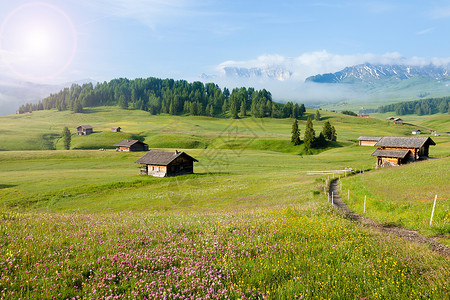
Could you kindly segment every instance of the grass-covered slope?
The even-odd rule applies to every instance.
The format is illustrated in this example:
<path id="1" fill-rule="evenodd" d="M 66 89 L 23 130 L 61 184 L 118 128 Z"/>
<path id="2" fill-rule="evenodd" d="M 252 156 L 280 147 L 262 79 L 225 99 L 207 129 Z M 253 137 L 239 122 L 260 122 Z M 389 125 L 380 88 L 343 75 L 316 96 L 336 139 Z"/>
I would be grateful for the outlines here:
<path id="1" fill-rule="evenodd" d="M 366 195 L 366 211 L 365 215 L 383 224 L 393 224 L 443 238 L 446 242 L 450 242 L 450 188 L 449 181 L 450 157 L 439 159 L 432 159 L 394 168 L 384 168 L 358 176 L 354 176 L 343 179 L 342 192 L 342 197 L 347 203 L 351 209 L 363 214 L 364 208 L 364 199 Z M 438 195 L 432 226 L 429 225 L 435 195 Z M 350 198 L 347 197 L 350 191 Z"/>
<path id="2" fill-rule="evenodd" d="M 125 110 L 114 107 L 100 107 L 86 109 L 86 113 L 80 114 L 67 111 L 59 112 L 55 110 L 49 111 L 40 111 L 19 115 L 0 116 L 0 123 L 3 129 L 0 133 L 0 150 L 36 150 L 63 149 L 60 137 L 63 127 L 67 126 L 72 134 L 72 149 L 88 149 L 113 148 L 114 144 L 123 139 L 127 138 L 144 140 L 150 147 L 177 148 L 247 148 L 268 150 L 272 148 L 277 151 L 294 153 L 300 151 L 289 143 L 292 123 L 292 119 L 266 119 L 245 118 L 236 120 L 202 117 L 159 115 L 153 116 L 146 112 L 138 110 Z M 336 129 L 339 142 L 355 141 L 360 135 L 406 135 L 416 126 L 407 125 L 397 126 L 383 120 L 359 118 L 325 111 L 321 111 L 322 121 L 313 121 L 317 135 L 322 129 L 323 123 L 328 120 Z M 83 124 L 94 126 L 94 134 L 87 136 L 76 136 L 76 127 Z M 307 110 L 306 115 L 299 122 L 299 126 L 302 136 L 305 129 L 307 116 L 312 118 L 316 110 Z M 111 133 L 110 128 L 114 126 L 121 126 L 123 133 Z"/>
<path id="3" fill-rule="evenodd" d="M 346 167 L 369 168 L 373 163 L 368 147 L 339 147 L 313 156 L 301 156 L 270 151 L 190 149 L 186 151 L 200 161 L 195 166 L 196 175 L 171 178 L 156 178 L 138 175 L 137 165 L 133 163 L 142 153 L 120 153 L 113 151 L 76 150 L 66 151 L 0 151 L 0 247 L 0 292 L 3 297 L 49 298 L 94 297 L 139 298 L 190 297 L 267 298 L 364 298 L 381 299 L 430 298 L 443 299 L 449 296 L 448 290 L 450 265 L 448 260 L 433 253 L 427 248 L 381 235 L 343 218 L 332 209 L 323 192 L 324 180 L 305 174 L 309 170 L 342 169 Z"/>
<path id="4" fill-rule="evenodd" d="M 183 150 L 200 161 L 194 165 L 195 174 L 170 178 L 156 178 L 138 175 L 140 167 L 134 163 L 143 153 L 128 153 L 105 150 L 0 151 L 0 298 L 129 298 L 202 298 L 293 299 L 297 298 L 448 299 L 450 261 L 422 246 L 390 237 L 345 219 L 331 208 L 324 191 L 326 176 L 308 176 L 307 171 L 351 168 L 368 170 L 374 167 L 373 147 L 360 147 L 352 142 L 360 135 L 388 135 L 407 134 L 409 126 L 393 126 L 384 121 L 350 117 L 322 111 L 323 121 L 314 122 L 317 133 L 326 119 L 336 127 L 340 145 L 314 155 L 296 155 L 301 151 L 289 144 L 292 120 L 250 119 L 234 120 L 197 117 L 152 116 L 140 111 L 125 111 L 114 108 L 96 108 L 83 115 L 52 111 L 0 118 L 10 132 L 0 137 L 1 149 L 34 146 L 27 139 L 39 139 L 39 134 L 60 133 L 64 125 L 73 128 L 80 124 L 91 124 L 97 132 L 89 136 L 73 136 L 72 147 L 77 148 L 106 148 L 128 135 L 145 140 L 152 147 L 169 147 Z M 448 169 L 448 158 L 429 162 L 443 161 L 443 165 L 430 165 L 426 162 L 404 167 L 421 168 L 426 179 L 416 188 L 411 184 L 402 186 L 398 173 L 406 168 L 375 171 L 373 177 L 384 172 L 393 178 L 395 191 L 428 191 L 433 185 L 445 192 L 449 174 L 436 172 Z M 449 156 L 450 137 L 433 137 L 438 145 L 430 149 L 431 156 Z M 430 234 L 446 234 L 445 216 L 438 212 Z M 347 180 L 363 180 L 354 184 L 352 195 L 365 188 L 368 172 Z M 122 126 L 123 134 L 109 133 L 110 126 Z M 397 224 L 396 217 L 388 212 L 380 212 Z M 61 142 L 56 140 L 55 148 L 61 148 Z M 388 176 L 378 175 L 380 183 Z M 344 189 L 352 182 L 344 180 Z M 303 133 L 305 121 L 299 126 Z"/>

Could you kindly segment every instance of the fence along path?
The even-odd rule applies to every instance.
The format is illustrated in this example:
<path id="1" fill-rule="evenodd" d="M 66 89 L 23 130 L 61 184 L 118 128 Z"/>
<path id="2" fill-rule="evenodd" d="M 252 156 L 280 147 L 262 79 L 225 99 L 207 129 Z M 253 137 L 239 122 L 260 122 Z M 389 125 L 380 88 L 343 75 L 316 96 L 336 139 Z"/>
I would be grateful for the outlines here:
<path id="1" fill-rule="evenodd" d="M 379 231 L 388 233 L 393 235 L 416 243 L 425 244 L 430 246 L 432 250 L 445 256 L 450 258 L 450 247 L 442 244 L 431 238 L 422 235 L 415 231 L 405 229 L 400 227 L 390 226 L 390 227 L 382 225 L 369 218 L 364 217 L 355 212 L 351 211 L 343 201 L 339 195 L 338 188 L 338 179 L 335 179 L 330 182 L 330 186 L 329 188 L 330 194 L 333 193 L 333 202 L 336 207 L 347 217 L 352 220 L 357 221 L 370 226 L 374 228 Z"/>

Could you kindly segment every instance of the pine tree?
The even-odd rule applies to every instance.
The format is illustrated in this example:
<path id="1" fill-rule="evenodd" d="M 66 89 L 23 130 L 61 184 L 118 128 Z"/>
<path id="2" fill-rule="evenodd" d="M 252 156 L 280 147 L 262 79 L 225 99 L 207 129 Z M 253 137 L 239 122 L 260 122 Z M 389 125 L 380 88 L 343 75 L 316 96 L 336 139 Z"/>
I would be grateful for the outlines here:
<path id="1" fill-rule="evenodd" d="M 319 110 L 317 110 L 315 115 L 315 119 L 316 121 L 320 121 L 321 117 Z"/>
<path id="2" fill-rule="evenodd" d="M 301 104 L 299 108 L 299 118 L 301 118 L 304 114 L 306 112 L 306 108 L 305 108 L 304 104 Z"/>
<path id="3" fill-rule="evenodd" d="M 332 126 L 332 130 L 331 141 L 335 141 L 337 140 L 337 136 L 336 131 L 334 126 Z"/>
<path id="4" fill-rule="evenodd" d="M 315 138 L 315 132 L 313 128 L 313 124 L 310 118 L 307 119 L 306 127 L 305 131 L 304 138 L 305 147 L 308 149 L 312 148 L 314 144 Z"/>
<path id="5" fill-rule="evenodd" d="M 329 121 L 326 121 L 323 126 L 323 128 L 322 132 L 325 138 L 330 141 L 332 140 L 332 127 Z"/>
<path id="6" fill-rule="evenodd" d="M 240 115 L 241 117 L 245 117 L 246 115 L 246 106 L 245 101 L 243 101 L 241 102 L 240 111 Z"/>
<path id="7" fill-rule="evenodd" d="M 295 146 L 300 144 L 301 143 L 300 136 L 300 131 L 298 127 L 298 124 L 297 119 L 294 119 L 293 126 L 292 124 L 292 129 L 291 134 L 292 132 L 291 140 L 291 144 L 292 142 Z"/>
<path id="8" fill-rule="evenodd" d="M 64 148 L 65 150 L 69 150 L 70 149 L 71 139 L 71 134 L 68 128 L 69 127 L 64 127 L 63 132 L 62 130 L 62 135 Z"/>

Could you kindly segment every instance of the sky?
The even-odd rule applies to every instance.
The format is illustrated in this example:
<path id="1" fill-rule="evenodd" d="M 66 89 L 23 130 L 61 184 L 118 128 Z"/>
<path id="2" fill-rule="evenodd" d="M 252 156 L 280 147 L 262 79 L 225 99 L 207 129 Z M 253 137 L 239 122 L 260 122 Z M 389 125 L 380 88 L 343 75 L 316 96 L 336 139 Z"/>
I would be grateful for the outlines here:
<path id="1" fill-rule="evenodd" d="M 227 84 L 227 79 L 222 76 L 225 67 L 251 68 L 269 66 L 282 66 L 293 71 L 293 78 L 300 81 L 311 75 L 338 71 L 347 66 L 363 63 L 446 64 L 450 63 L 450 1 L 424 0 L 389 1 L 329 0 L 306 1 L 300 0 L 255 1 L 251 0 L 49 0 L 37 1 L 0 0 L 0 79 L 22 80 L 37 83 L 57 84 L 86 79 L 102 82 L 121 77 L 132 79 L 150 77 L 198 80 L 202 75 L 210 81 L 218 81 Z"/>

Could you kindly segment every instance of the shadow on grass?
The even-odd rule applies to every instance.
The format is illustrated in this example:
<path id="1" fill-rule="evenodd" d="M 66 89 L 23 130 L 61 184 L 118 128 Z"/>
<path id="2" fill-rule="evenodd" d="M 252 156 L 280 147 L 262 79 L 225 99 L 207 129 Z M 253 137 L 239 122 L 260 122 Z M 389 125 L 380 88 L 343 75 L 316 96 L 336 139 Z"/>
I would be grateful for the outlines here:
<path id="1" fill-rule="evenodd" d="M 18 185 L 10 185 L 4 184 L 0 184 L 0 189 L 11 188 L 11 187 L 15 187 Z"/>

